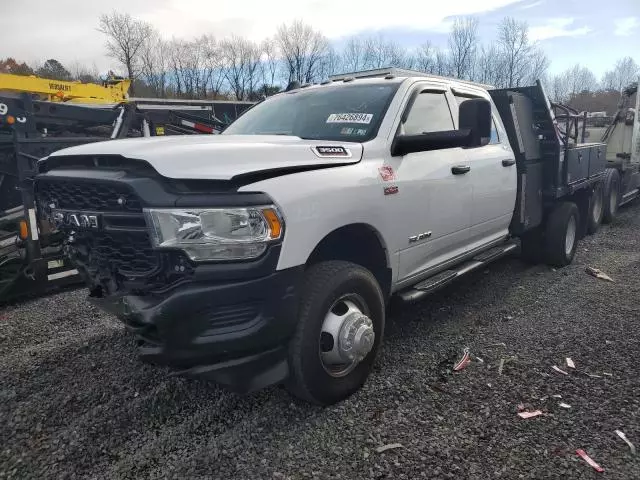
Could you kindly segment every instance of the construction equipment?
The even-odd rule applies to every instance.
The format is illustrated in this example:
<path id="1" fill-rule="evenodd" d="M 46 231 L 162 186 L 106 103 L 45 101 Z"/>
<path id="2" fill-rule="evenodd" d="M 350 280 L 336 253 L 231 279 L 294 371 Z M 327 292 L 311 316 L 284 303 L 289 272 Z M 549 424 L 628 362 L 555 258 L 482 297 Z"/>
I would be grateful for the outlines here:
<path id="1" fill-rule="evenodd" d="M 33 92 L 16 92 L 30 84 L 14 85 L 10 92 L 0 92 L 0 304 L 27 296 L 38 295 L 80 282 L 77 272 L 65 259 L 62 241 L 54 235 L 42 235 L 49 227 L 37 223 L 32 180 L 35 174 L 37 161 L 62 148 L 87 143 L 129 137 L 144 137 L 161 135 L 216 134 L 253 104 L 251 102 L 146 99 L 126 98 L 124 102 L 106 103 L 107 96 L 81 97 L 79 91 L 73 90 L 74 99 L 50 101 L 37 100 L 38 94 Z M 82 97 L 86 104 L 77 104 Z"/>
<path id="2" fill-rule="evenodd" d="M 111 76 L 100 85 L 92 83 L 84 83 L 77 81 L 66 81 L 49 79 L 32 76 L 27 76 L 8 74 L 0 74 L 0 91 L 17 93 L 28 92 L 35 96 L 40 100 L 46 100 L 52 102 L 60 102 L 80 104 L 116 104 L 128 101 L 128 92 L 131 82 L 130 80 Z"/>

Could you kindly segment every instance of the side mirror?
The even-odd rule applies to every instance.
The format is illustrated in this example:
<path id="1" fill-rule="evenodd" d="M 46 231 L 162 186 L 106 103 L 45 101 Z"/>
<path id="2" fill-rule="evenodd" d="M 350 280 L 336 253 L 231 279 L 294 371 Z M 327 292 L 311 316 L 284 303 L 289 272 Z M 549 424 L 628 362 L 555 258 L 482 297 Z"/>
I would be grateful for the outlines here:
<path id="1" fill-rule="evenodd" d="M 451 148 L 473 148 L 488 144 L 491 134 L 492 119 L 491 114 L 491 105 L 488 100 L 477 98 L 466 100 L 459 105 L 459 129 L 455 130 L 423 133 L 418 135 L 400 135 L 395 138 L 391 147 L 391 156 L 401 156 L 411 153 L 437 150 Z"/>
<path id="2" fill-rule="evenodd" d="M 470 131 L 470 143 L 465 147 L 470 148 L 486 145 L 489 141 L 491 136 L 492 119 L 491 114 L 491 105 L 489 101 L 485 99 L 475 98 L 463 101 L 459 106 L 459 129 L 462 131 L 466 130 Z"/>

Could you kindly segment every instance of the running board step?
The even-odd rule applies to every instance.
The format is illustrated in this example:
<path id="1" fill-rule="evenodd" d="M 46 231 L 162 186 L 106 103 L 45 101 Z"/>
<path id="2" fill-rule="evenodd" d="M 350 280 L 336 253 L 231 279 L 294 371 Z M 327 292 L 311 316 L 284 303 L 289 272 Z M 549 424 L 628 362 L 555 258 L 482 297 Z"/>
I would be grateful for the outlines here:
<path id="1" fill-rule="evenodd" d="M 456 279 L 489 263 L 497 259 L 506 255 L 517 248 L 518 244 L 513 241 L 504 245 L 490 249 L 477 255 L 471 260 L 460 265 L 455 269 L 446 270 L 424 280 L 410 288 L 397 294 L 402 301 L 410 303 L 421 299 L 433 292 L 447 285 Z"/>
<path id="2" fill-rule="evenodd" d="M 621 206 L 629 202 L 634 199 L 640 195 L 640 191 L 639 189 L 635 189 L 627 193 L 622 196 L 620 202 L 620 206 Z"/>

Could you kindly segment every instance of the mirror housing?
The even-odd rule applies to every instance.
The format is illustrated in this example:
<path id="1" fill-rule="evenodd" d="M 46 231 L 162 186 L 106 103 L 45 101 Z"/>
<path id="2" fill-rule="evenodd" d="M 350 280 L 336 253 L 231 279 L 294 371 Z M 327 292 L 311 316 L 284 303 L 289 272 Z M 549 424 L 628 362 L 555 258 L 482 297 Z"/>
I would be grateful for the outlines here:
<path id="1" fill-rule="evenodd" d="M 486 145 L 490 141 L 492 124 L 491 109 L 491 105 L 488 100 L 480 98 L 474 98 L 463 101 L 459 106 L 459 130 L 470 130 L 471 134 L 470 144 L 466 148 L 472 148 Z"/>
<path id="2" fill-rule="evenodd" d="M 452 148 L 472 148 L 487 145 L 490 139 L 492 122 L 491 111 L 491 104 L 487 99 L 474 98 L 463 101 L 459 107 L 459 129 L 455 130 L 435 132 L 429 132 L 417 135 L 397 135 L 391 146 L 391 156 L 401 156 L 412 153 Z"/>

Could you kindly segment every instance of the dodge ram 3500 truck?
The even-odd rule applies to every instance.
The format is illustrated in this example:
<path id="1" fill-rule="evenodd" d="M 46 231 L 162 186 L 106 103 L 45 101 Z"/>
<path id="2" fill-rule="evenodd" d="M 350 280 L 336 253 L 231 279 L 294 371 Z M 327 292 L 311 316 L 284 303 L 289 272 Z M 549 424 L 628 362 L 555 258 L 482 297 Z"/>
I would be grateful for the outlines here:
<path id="1" fill-rule="evenodd" d="M 521 246 L 524 257 L 562 267 L 572 261 L 579 237 L 598 224 L 602 216 L 601 184 L 605 165 L 604 144 L 576 144 L 558 119 L 541 85 L 503 90 L 411 72 L 384 72 L 374 78 L 346 77 L 277 94 L 250 108 L 220 135 L 116 140 L 74 147 L 53 153 L 39 163 L 35 182 L 38 216 L 50 229 L 66 232 L 66 252 L 88 285 L 90 298 L 119 317 L 136 336 L 141 359 L 172 367 L 187 376 L 210 379 L 244 393 L 273 384 L 284 384 L 299 397 L 320 404 L 333 404 L 360 389 L 369 374 L 383 337 L 386 307 L 392 296 L 411 302 Z"/>

